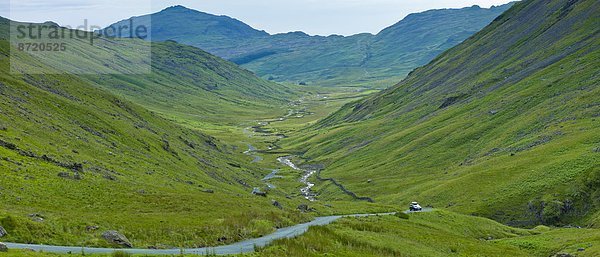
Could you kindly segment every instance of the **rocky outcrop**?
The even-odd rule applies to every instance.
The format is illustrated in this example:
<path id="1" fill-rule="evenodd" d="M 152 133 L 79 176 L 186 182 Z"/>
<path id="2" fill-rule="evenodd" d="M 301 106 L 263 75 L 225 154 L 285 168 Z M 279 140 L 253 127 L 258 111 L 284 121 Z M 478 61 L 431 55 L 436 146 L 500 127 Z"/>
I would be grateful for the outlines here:
<path id="1" fill-rule="evenodd" d="M 254 188 L 252 192 L 252 194 L 259 196 L 266 197 L 267 195 L 267 193 L 262 191 L 260 188 Z"/>
<path id="2" fill-rule="evenodd" d="M 4 243 L 0 243 L 0 252 L 8 252 L 8 248 Z"/>
<path id="3" fill-rule="evenodd" d="M 43 215 L 39 213 L 31 213 L 33 214 L 29 214 L 28 216 L 32 221 L 37 222 L 43 222 L 45 219 Z"/>
<path id="4" fill-rule="evenodd" d="M 216 192 L 214 190 L 210 189 L 204 189 L 200 191 L 204 192 L 203 193 L 213 194 Z"/>
<path id="5" fill-rule="evenodd" d="M 4 236 L 8 235 L 7 231 L 1 226 L 0 227 L 0 238 L 4 237 Z"/>
<path id="6" fill-rule="evenodd" d="M 46 162 L 53 164 L 60 167 L 68 169 L 74 172 L 82 172 L 84 171 L 82 163 L 69 163 L 57 160 L 45 154 L 41 156 L 32 152 L 21 149 L 16 145 L 12 143 L 0 140 L 0 146 L 13 151 L 17 152 L 19 155 L 45 161 Z"/>
<path id="7" fill-rule="evenodd" d="M 134 247 L 133 246 L 129 240 L 122 234 L 116 231 L 107 231 L 102 234 L 103 238 L 110 243 L 113 244 L 123 247 L 130 248 Z"/>
<path id="8" fill-rule="evenodd" d="M 303 213 L 305 213 L 311 211 L 312 211 L 312 207 L 311 209 L 308 205 L 304 204 L 301 204 L 296 208 Z"/>
<path id="9" fill-rule="evenodd" d="M 283 207 L 278 201 L 274 200 L 272 200 L 272 205 L 278 208 L 279 209 L 283 209 Z"/>
<path id="10" fill-rule="evenodd" d="M 60 172 L 59 174 L 58 172 L 58 177 L 68 179 L 78 180 L 82 180 L 83 178 L 83 177 L 79 172 L 75 172 L 72 176 L 70 173 L 66 172 Z"/>

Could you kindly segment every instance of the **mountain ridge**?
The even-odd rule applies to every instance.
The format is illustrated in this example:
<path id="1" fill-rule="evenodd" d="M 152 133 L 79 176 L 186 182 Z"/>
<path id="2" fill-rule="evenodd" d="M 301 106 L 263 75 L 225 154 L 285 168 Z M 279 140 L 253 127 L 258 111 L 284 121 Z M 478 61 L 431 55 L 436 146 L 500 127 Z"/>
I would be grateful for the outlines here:
<path id="1" fill-rule="evenodd" d="M 325 36 L 312 36 L 300 31 L 274 34 L 262 33 L 244 24 L 245 30 L 238 34 L 224 26 L 211 26 L 219 22 L 207 20 L 189 28 L 181 24 L 194 24 L 196 11 L 183 7 L 167 9 L 157 13 L 126 20 L 134 23 L 151 24 L 153 39 L 158 41 L 171 40 L 198 47 L 218 56 L 232 61 L 254 72 L 261 77 L 282 82 L 308 82 L 328 85 L 357 84 L 373 86 L 370 82 L 387 81 L 376 83 L 383 86 L 390 81 L 400 79 L 414 68 L 424 64 L 442 51 L 462 41 L 483 27 L 509 7 L 512 3 L 490 8 L 469 7 L 458 9 L 448 9 L 432 10 L 408 16 L 401 21 L 386 28 L 376 34 L 364 33 L 348 36 L 333 35 Z M 423 31 L 418 29 L 420 23 L 429 24 L 429 31 Z M 186 22 L 179 22 L 185 15 Z M 241 36 L 247 32 L 251 36 Z M 415 22 L 416 17 L 422 19 Z"/>
<path id="2" fill-rule="evenodd" d="M 175 5 L 167 7 L 152 14 L 157 14 L 162 12 L 177 11 L 182 11 L 199 13 L 204 15 L 216 17 L 226 17 L 239 22 L 243 23 L 247 26 L 250 27 L 259 32 L 264 32 L 269 35 L 273 36 L 278 35 L 294 33 L 300 33 L 312 37 L 350 37 L 362 35 L 370 35 L 375 36 L 381 34 L 385 30 L 400 24 L 404 19 L 413 17 L 421 14 L 436 13 L 442 11 L 450 11 L 474 9 L 487 10 L 492 10 L 498 8 L 503 8 L 504 6 L 513 4 L 517 1 L 509 3 L 500 5 L 493 5 L 488 8 L 485 8 L 478 5 L 474 5 L 465 7 L 451 8 L 443 8 L 431 9 L 419 12 L 411 13 L 406 16 L 399 21 L 386 27 L 375 33 L 369 32 L 362 32 L 349 35 L 343 35 L 334 33 L 325 35 L 315 34 L 310 34 L 300 30 L 289 31 L 287 32 L 270 33 L 264 30 L 260 30 L 255 28 L 236 18 L 223 14 L 219 15 L 206 12 L 188 7 L 184 5 Z M 148 15 L 139 15 L 124 19 L 118 22 L 130 20 L 132 18 L 139 18 Z"/>
<path id="3" fill-rule="evenodd" d="M 91 46 L 82 40 L 70 40 L 71 48 L 61 54 L 65 56 L 62 60 L 51 54 L 42 54 L 37 56 L 45 65 L 75 70 L 83 69 L 88 74 L 81 77 L 113 93 L 173 119 L 195 119 L 200 116 L 208 123 L 218 123 L 237 116 L 270 116 L 274 106 L 286 106 L 289 97 L 295 95 L 288 86 L 279 84 L 259 78 L 247 70 L 193 46 L 183 45 L 172 41 L 160 42 L 145 42 L 141 40 L 126 38 L 107 39 L 97 41 L 95 46 Z M 0 21 L 0 31 L 6 32 L 10 22 L 7 18 Z M 76 51 L 89 53 L 93 58 L 87 58 Z M 116 53 L 128 58 L 111 58 Z M 8 40 L 8 35 L 2 34 L 0 39 Z M 150 71 L 145 74 L 137 74 L 138 71 Z M 142 49 L 141 53 L 133 49 Z M 116 71 L 123 74 L 111 74 Z M 71 59 L 65 63 L 64 58 Z"/>

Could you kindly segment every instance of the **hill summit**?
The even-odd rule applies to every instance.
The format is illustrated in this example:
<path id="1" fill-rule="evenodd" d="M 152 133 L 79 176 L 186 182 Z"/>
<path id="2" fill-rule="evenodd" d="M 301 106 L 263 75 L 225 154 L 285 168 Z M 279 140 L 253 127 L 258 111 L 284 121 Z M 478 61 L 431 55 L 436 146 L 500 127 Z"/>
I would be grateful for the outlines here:
<path id="1" fill-rule="evenodd" d="M 426 63 L 445 50 L 463 41 L 488 24 L 513 4 L 508 4 L 490 8 L 469 7 L 460 9 L 431 10 L 410 15 L 398 23 L 383 30 L 376 35 L 365 33 L 346 37 L 334 35 L 330 36 L 311 36 L 301 31 L 272 35 L 256 29 L 238 20 L 225 16 L 218 16 L 194 10 L 181 6 L 173 6 L 154 14 L 131 18 L 112 25 L 129 24 L 129 23 L 151 25 L 152 40 L 157 41 L 172 40 L 199 48 L 248 68 L 260 76 L 278 81 L 311 82 L 327 85 L 358 84 L 369 85 L 374 81 L 385 80 L 389 81 L 401 79 L 411 70 Z"/>

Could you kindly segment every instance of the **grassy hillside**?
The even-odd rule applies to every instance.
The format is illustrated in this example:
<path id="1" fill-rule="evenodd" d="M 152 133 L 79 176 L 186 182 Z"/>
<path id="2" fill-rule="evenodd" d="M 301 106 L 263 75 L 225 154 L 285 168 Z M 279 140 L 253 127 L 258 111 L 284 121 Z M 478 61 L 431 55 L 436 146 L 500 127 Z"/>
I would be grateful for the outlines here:
<path id="1" fill-rule="evenodd" d="M 153 50 L 152 74 L 148 75 L 64 75 L 60 69 L 69 66 L 101 72 L 110 70 L 112 65 L 135 72 L 139 65 L 135 58 L 137 42 L 130 40 L 105 41 L 92 47 L 71 39 L 68 46 L 72 50 L 62 62 L 56 55 L 36 56 L 17 51 L 11 52 L 5 33 L 0 43 L 0 187 L 0 223 L 9 233 L 2 241 L 67 245 L 111 246 L 99 236 L 107 230 L 116 230 L 126 235 L 136 247 L 166 247 L 218 245 L 264 234 L 308 218 L 293 208 L 302 200 L 287 200 L 283 191 L 274 188 L 267 199 L 250 194 L 253 187 L 264 187 L 263 176 L 268 172 L 250 164 L 240 150 L 195 130 L 188 129 L 165 119 L 159 115 L 125 99 L 111 94 L 110 90 L 159 111 L 186 105 L 185 114 L 207 115 L 206 120 L 219 115 L 232 115 L 254 108 L 251 112 L 258 112 L 272 105 L 267 100 L 284 102 L 279 97 L 266 96 L 267 91 L 281 92 L 278 85 L 262 81 L 251 74 L 195 48 L 171 43 L 155 44 Z M 36 69 L 43 74 L 11 73 L 10 62 L 14 71 Z M 272 205 L 272 199 L 280 202 L 286 208 L 280 209 Z M 116 59 L 115 63 L 102 63 L 107 59 Z M 212 91 L 204 88 L 209 85 L 217 86 Z M 205 110 L 193 106 L 208 106 Z"/>
<path id="2" fill-rule="evenodd" d="M 237 123 L 243 117 L 270 117 L 285 112 L 278 109 L 288 103 L 295 95 L 289 87 L 264 80 L 230 62 L 221 59 L 197 48 L 172 42 L 150 43 L 139 40 L 107 38 L 97 38 L 92 46 L 87 39 L 65 39 L 67 51 L 56 54 L 52 52 L 39 52 L 34 54 L 39 62 L 47 66 L 80 74 L 83 79 L 154 111 L 158 112 L 172 119 L 183 120 L 193 120 L 216 124 Z M 44 67 L 38 67 L 36 62 L 22 64 L 15 70 L 30 73 L 48 74 Z M 3 18 L 0 22 L 3 32 L 8 31 L 9 20 Z M 0 37 L 8 40 L 8 35 L 4 34 Z M 43 35 L 52 29 L 44 29 Z"/>
<path id="3" fill-rule="evenodd" d="M 438 57 L 429 64 L 416 70 L 398 85 L 366 99 L 349 104 L 318 124 L 286 141 L 285 146 L 303 151 L 310 162 L 326 164 L 321 174 L 323 178 L 334 178 L 359 195 L 373 197 L 377 202 L 405 204 L 414 200 L 459 212 L 485 216 L 514 225 L 557 224 L 586 224 L 598 226 L 597 210 L 600 206 L 598 187 L 600 175 L 600 104 L 600 80 L 598 69 L 600 65 L 599 4 L 595 1 L 521 1 L 479 33 Z"/>
<path id="4" fill-rule="evenodd" d="M 247 118 L 256 119 L 275 116 L 286 112 L 280 109 L 297 96 L 289 87 L 264 80 L 230 62 L 221 59 L 194 47 L 182 45 L 172 42 L 152 43 L 152 73 L 144 75 L 118 75 L 88 76 L 87 79 L 116 94 L 121 95 L 151 110 L 158 112 L 176 120 L 187 121 L 198 121 L 220 125 L 231 124 L 236 124 Z"/>
<path id="5" fill-rule="evenodd" d="M 403 219 L 396 217 L 347 218 L 329 226 L 311 228 L 308 233 L 295 239 L 280 240 L 272 246 L 260 250 L 255 256 L 392 256 L 535 256 L 543 257 L 552 256 L 558 253 L 576 254 L 576 256 L 597 256 L 600 252 L 600 248 L 597 243 L 600 239 L 600 234 L 597 230 L 587 229 L 552 229 L 542 226 L 529 230 L 511 228 L 486 219 L 455 214 L 450 212 L 438 211 L 439 212 L 413 214 Z"/>
<path id="6" fill-rule="evenodd" d="M 393 74 L 402 76 L 402 78 L 415 68 L 426 64 L 446 50 L 459 44 L 486 26 L 497 17 L 510 8 L 512 3 L 487 9 L 475 6 L 459 9 L 432 10 L 421 13 L 411 14 L 396 24 L 383 30 L 374 37 L 367 52 L 368 58 L 363 65 L 370 76 L 383 79 Z"/>
<path id="7" fill-rule="evenodd" d="M 180 43 L 196 46 L 216 55 L 233 61 L 255 72 L 261 77 L 279 81 L 325 85 L 336 85 L 349 84 L 376 87 L 385 87 L 402 78 L 411 70 L 426 63 L 443 51 L 461 42 L 488 24 L 496 17 L 510 7 L 509 4 L 488 9 L 481 8 L 477 6 L 460 9 L 435 10 L 411 15 L 397 24 L 387 28 L 377 35 L 362 34 L 346 37 L 334 35 L 330 36 L 312 36 L 299 32 L 271 35 L 251 28 L 247 25 L 226 16 L 216 16 L 178 6 L 169 8 L 155 14 L 131 18 L 114 24 L 115 27 L 124 24 L 152 24 L 152 41 L 174 40 Z"/>

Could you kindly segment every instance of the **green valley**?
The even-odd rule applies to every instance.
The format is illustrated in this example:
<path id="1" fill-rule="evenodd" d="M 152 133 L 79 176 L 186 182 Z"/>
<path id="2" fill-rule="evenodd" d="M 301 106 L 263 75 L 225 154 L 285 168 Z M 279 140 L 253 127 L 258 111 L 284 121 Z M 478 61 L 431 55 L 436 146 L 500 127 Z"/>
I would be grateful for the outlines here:
<path id="1" fill-rule="evenodd" d="M 129 237 L 134 245 L 164 247 L 195 244 L 218 244 L 217 238 L 225 237 L 229 240 L 238 240 L 272 230 L 276 227 L 307 219 L 301 215 L 282 211 L 272 206 L 270 200 L 259 201 L 250 193 L 252 185 L 261 186 L 262 171 L 244 163 L 244 156 L 231 146 L 212 137 L 170 122 L 143 108 L 99 89 L 87 80 L 68 75 L 12 75 L 3 71 L 0 91 L 2 99 L 0 106 L 0 159 L 2 194 L 2 209 L 0 213 L 0 224 L 10 232 L 3 240 L 52 244 L 95 245 L 108 245 L 99 235 L 108 230 L 118 230 Z M 8 69 L 8 42 L 2 41 L 2 70 Z M 26 62 L 29 56 L 11 56 L 12 60 L 20 57 Z M 280 195 L 282 202 L 290 202 Z"/>
<path id="2" fill-rule="evenodd" d="M 69 49 L 74 49 L 65 53 L 69 59 L 68 63 L 52 54 L 39 54 L 34 56 L 48 66 L 66 68 L 82 66 L 82 78 L 97 86 L 135 102 L 145 107 L 174 119 L 200 120 L 205 123 L 226 124 L 239 116 L 262 117 L 269 117 L 277 115 L 282 111 L 272 111 L 288 103 L 290 98 L 297 97 L 289 87 L 260 79 L 250 72 L 197 48 L 181 45 L 173 42 L 151 43 L 134 40 L 113 38 L 109 40 L 98 39 L 94 45 L 90 45 L 87 39 L 69 40 Z M 2 31 L 8 31 L 9 21 L 4 18 L 0 24 Z M 113 58 L 114 55 L 125 56 L 122 58 Z M 8 40 L 8 36 L 4 34 L 3 39 Z M 146 54 L 138 49 L 148 50 Z M 42 68 L 42 74 L 49 73 Z M 23 67 L 23 71 L 32 70 Z M 144 65 L 149 65 L 149 69 Z"/>
<path id="3" fill-rule="evenodd" d="M 282 170 L 283 179 L 267 183 L 262 179 L 274 169 L 283 168 L 273 159 L 254 164 L 245 152 L 249 143 L 262 147 L 271 141 L 266 136 L 249 137 L 243 129 L 260 120 L 282 116 L 294 108 L 293 99 L 317 94 L 318 88 L 297 91 L 292 87 L 262 80 L 249 72 L 196 48 L 171 42 L 152 43 L 152 73 L 135 74 L 136 69 L 143 70 L 143 57 L 130 49 L 142 48 L 145 43 L 135 39 L 107 39 L 91 47 L 86 40 L 69 40 L 69 46 L 77 51 L 64 53 L 70 60 L 66 63 L 54 55 L 32 55 L 10 50 L 10 43 L 5 32 L 2 37 L 0 143 L 1 195 L 0 226 L 8 232 L 1 240 L 10 242 L 101 247 L 123 247 L 128 245 L 112 244 L 102 237 L 108 231 L 117 231 L 131 240 L 129 247 L 160 248 L 213 246 L 231 243 L 273 232 L 279 228 L 310 220 L 317 215 L 358 212 L 367 208 L 359 203 L 339 202 L 336 208 L 325 207 L 325 203 L 311 204 L 311 214 L 296 208 L 306 201 L 299 193 L 298 171 Z M 83 65 L 84 72 L 95 70 L 105 74 L 67 74 L 62 68 L 76 68 Z M 268 198 L 252 194 L 253 187 L 268 191 Z M 387 206 L 369 205 L 372 212 L 388 210 Z M 326 115 L 351 99 L 344 99 L 319 117 Z M 129 57 L 109 61 L 112 54 L 122 54 Z M 4 19 L 1 25 L 6 33 L 9 21 Z M 345 95 L 346 90 L 340 88 L 336 94 Z M 43 72 L 39 74 L 27 74 L 31 70 Z M 110 74 L 117 69 L 124 74 Z"/>
<path id="4" fill-rule="evenodd" d="M 525 1 L 517 4 L 482 31 L 458 46 L 444 53 L 429 64 L 414 71 L 401 83 L 374 96 L 348 104 L 334 114 L 286 141 L 284 146 L 298 149 L 309 162 L 325 164 L 322 176 L 334 178 L 351 190 L 384 203 L 422 199 L 433 206 L 494 219 L 511 225 L 528 226 L 539 224 L 587 224 L 597 226 L 598 205 L 597 190 L 599 164 L 600 128 L 598 99 L 600 78 L 598 74 L 599 56 L 598 4 L 593 1 Z M 533 15 L 543 18 L 524 26 L 523 22 Z M 322 190 L 329 191 L 324 184 Z"/>
<path id="5" fill-rule="evenodd" d="M 99 257 L 227 255 L 245 257 L 291 256 L 506 256 L 567 257 L 600 255 L 600 21 L 600 4 L 594 0 L 526 0 L 488 8 L 439 9 L 413 14 L 375 35 L 366 33 L 349 36 L 310 36 L 302 32 L 270 35 L 233 18 L 200 12 L 177 5 L 151 15 L 138 16 L 114 24 L 134 23 L 152 26 L 152 40 L 124 37 L 69 38 L 63 51 L 28 51 L 17 45 L 9 27 L 19 25 L 41 27 L 40 32 L 60 28 L 55 22 L 29 23 L 0 19 L 0 242 L 0 255 L 31 257 L 92 256 Z M 77 31 L 89 37 L 101 31 Z"/>

